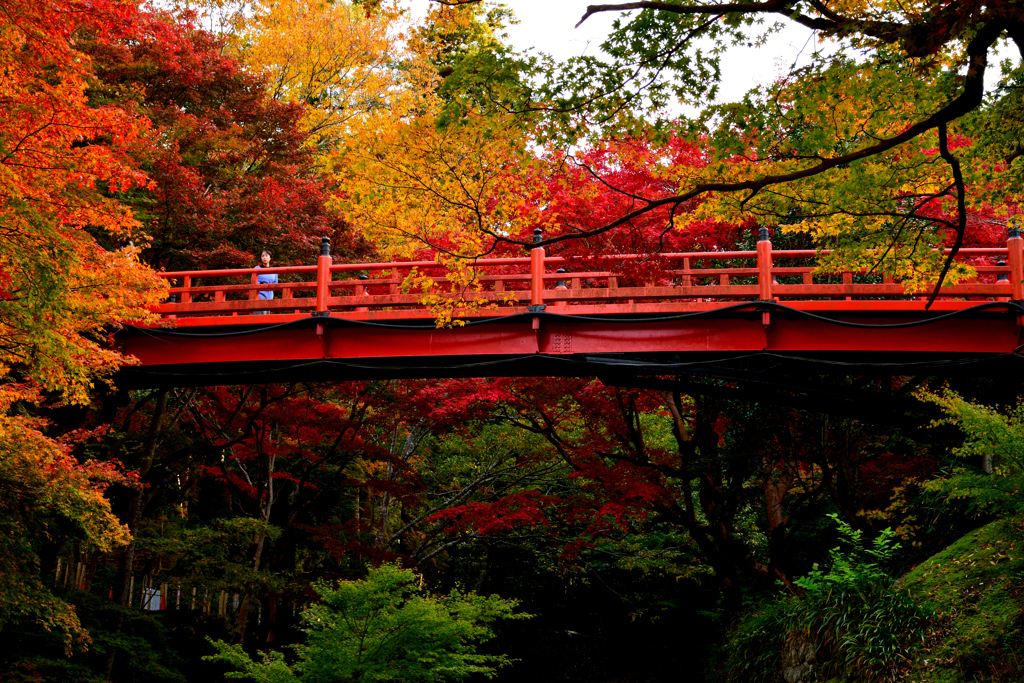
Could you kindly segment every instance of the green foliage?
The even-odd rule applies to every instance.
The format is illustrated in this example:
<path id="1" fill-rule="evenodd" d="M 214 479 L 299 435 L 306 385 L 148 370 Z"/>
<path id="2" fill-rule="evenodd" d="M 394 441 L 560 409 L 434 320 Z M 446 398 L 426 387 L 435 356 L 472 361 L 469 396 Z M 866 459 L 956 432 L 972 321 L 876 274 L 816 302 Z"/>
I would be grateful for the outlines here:
<path id="1" fill-rule="evenodd" d="M 997 409 L 966 400 L 948 388 L 938 393 L 921 393 L 918 398 L 939 405 L 948 417 L 933 424 L 937 425 L 954 425 L 963 431 L 964 442 L 953 450 L 953 454 L 969 464 L 973 459 L 973 466 L 956 467 L 949 476 L 925 483 L 925 489 L 943 496 L 946 502 L 969 503 L 968 513 L 1006 515 L 1019 510 L 1021 506 L 1020 493 L 1024 479 L 1024 401 L 1002 413 Z"/>
<path id="2" fill-rule="evenodd" d="M 106 599 L 106 582 L 97 582 L 95 592 L 55 589 L 56 593 L 69 603 L 91 638 L 89 650 L 66 658 L 60 634 L 41 629 L 13 629 L 5 635 L 0 651 L 0 678 L 4 683 L 38 681 L 59 681 L 63 683 L 94 683 L 111 679 L 120 683 L 186 683 L 186 677 L 176 668 L 183 662 L 173 648 L 170 635 L 161 618 L 154 613 L 122 607 Z"/>
<path id="3" fill-rule="evenodd" d="M 917 605 L 906 589 L 893 585 L 885 568 L 900 547 L 890 529 L 883 530 L 870 545 L 863 542 L 861 530 L 856 530 L 833 514 L 841 537 L 851 548 L 847 553 L 835 548 L 830 553 L 830 567 L 826 570 L 817 567 L 794 583 L 805 591 L 803 598 L 796 603 L 795 618 L 809 636 L 816 639 L 819 650 L 831 654 L 825 665 L 838 673 L 855 674 L 858 680 L 875 680 L 891 673 L 906 656 L 911 647 L 923 639 L 929 615 Z"/>
<path id="4" fill-rule="evenodd" d="M 937 619 L 924 647 L 917 651 L 908 680 L 920 683 L 955 683 L 978 680 L 1004 682 L 1024 680 L 1024 619 L 1024 552 L 1024 521 L 1018 517 L 994 521 L 965 535 L 947 548 L 924 561 L 903 577 L 900 583 L 908 588 L 915 601 L 936 614 Z"/>
<path id="5" fill-rule="evenodd" d="M 721 77 L 720 59 L 723 45 L 748 40 L 745 30 L 754 30 L 756 20 L 736 13 L 724 15 L 717 21 L 708 21 L 706 17 L 646 10 L 631 15 L 626 14 L 615 20 L 612 32 L 596 54 L 574 57 L 559 65 L 547 64 L 549 76 L 538 92 L 538 100 L 550 104 L 546 116 L 549 126 L 545 133 L 555 139 L 610 131 L 634 133 L 652 127 L 659 131 L 667 130 L 669 123 L 661 117 L 676 101 L 702 107 L 716 98 Z M 701 42 L 689 40 L 695 34 L 701 35 Z"/>
<path id="6" fill-rule="evenodd" d="M 352 681 L 356 680 L 420 682 L 458 680 L 476 672 L 491 677 L 497 668 L 510 662 L 504 655 L 476 654 L 476 645 L 493 637 L 492 621 L 527 617 L 513 612 L 516 602 L 498 597 L 455 591 L 443 596 L 428 596 L 419 584 L 419 578 L 413 571 L 390 564 L 371 570 L 366 580 L 338 582 L 337 586 L 322 582 L 313 585 L 321 600 L 302 611 L 306 643 L 295 647 L 299 660 L 291 666 L 280 653 L 267 653 L 256 663 L 238 646 L 215 641 L 218 654 L 206 659 L 230 664 L 240 670 L 227 675 L 231 679 L 251 679 L 264 683 Z"/>
<path id="7" fill-rule="evenodd" d="M 150 524 L 142 527 L 134 539 L 140 551 L 175 559 L 164 571 L 159 579 L 188 584 L 200 583 L 209 591 L 218 591 L 259 593 L 269 589 L 281 589 L 281 579 L 273 574 L 253 569 L 250 545 L 255 534 L 261 534 L 272 540 L 279 538 L 281 531 L 278 527 L 256 519 L 240 517 L 213 520 L 207 524 L 177 524 L 173 519 L 162 524 L 161 535 L 157 537 Z"/>
<path id="8" fill-rule="evenodd" d="M 88 550 L 110 551 L 127 541 L 127 532 L 111 513 L 109 503 L 103 496 L 104 480 L 118 479 L 118 473 L 110 468 L 81 466 L 58 444 L 39 431 L 45 425 L 39 420 L 6 414 L 11 404 L 4 401 L 17 395 L 0 387 L 0 537 L 4 538 L 4 552 L 0 554 L 0 633 L 37 629 L 62 635 L 65 654 L 87 648 L 90 636 L 82 627 L 73 607 L 53 591 L 48 583 L 49 567 L 44 574 L 42 557 L 69 550 L 76 543 Z"/>
<path id="9" fill-rule="evenodd" d="M 823 675 L 862 681 L 887 680 L 907 658 L 912 647 L 924 639 L 930 613 L 918 605 L 906 589 L 893 584 L 885 568 L 899 547 L 891 530 L 884 530 L 870 543 L 865 543 L 860 530 L 856 530 L 833 514 L 841 539 L 850 549 L 833 548 L 827 569 L 815 566 L 809 574 L 793 581 L 803 592 L 802 597 L 790 596 L 762 608 L 742 622 L 731 637 L 726 649 L 729 680 L 774 681 L 777 675 L 780 661 L 787 649 L 813 647 L 818 672 Z"/>
<path id="10" fill-rule="evenodd" d="M 785 645 L 787 633 L 794 627 L 792 614 L 795 598 L 787 596 L 783 598 L 764 602 L 747 614 L 730 635 L 724 647 L 725 656 L 723 665 L 724 679 L 730 681 L 742 681 L 746 683 L 770 683 L 777 679 L 781 654 Z"/>

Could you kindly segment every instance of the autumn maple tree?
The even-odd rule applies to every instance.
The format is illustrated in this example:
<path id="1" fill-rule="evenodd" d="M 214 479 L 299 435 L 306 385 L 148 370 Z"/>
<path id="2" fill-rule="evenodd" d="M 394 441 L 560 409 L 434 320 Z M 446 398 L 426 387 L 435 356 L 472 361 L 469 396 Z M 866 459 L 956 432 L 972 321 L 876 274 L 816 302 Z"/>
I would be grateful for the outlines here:
<path id="1" fill-rule="evenodd" d="M 755 216 L 760 222 L 810 234 L 820 244 L 838 248 L 834 263 L 823 263 L 825 269 L 853 263 L 897 275 L 918 285 L 951 265 L 931 250 L 951 232 L 954 251 L 962 242 L 971 205 L 985 201 L 998 208 L 994 220 L 1004 226 L 1015 223 L 1019 147 L 1016 126 L 999 123 L 1017 119 L 1019 64 L 1009 66 L 996 89 L 986 94 L 985 82 L 998 46 L 1008 40 L 1020 50 L 1020 9 L 1008 2 L 831 3 L 771 1 L 732 7 L 709 3 L 640 2 L 593 5 L 584 15 L 640 9 L 610 37 L 606 47 L 613 56 L 605 65 L 581 58 L 567 73 L 593 68 L 627 100 L 641 95 L 625 83 L 627 69 L 634 67 L 655 77 L 653 86 L 642 94 L 657 105 L 673 95 L 705 109 L 692 130 L 713 140 L 714 160 L 702 172 L 678 177 L 677 191 L 656 205 L 680 206 L 692 197 L 709 197 L 696 216 Z M 723 78 L 717 55 L 694 40 L 697 35 L 721 45 L 752 32 L 759 20 L 790 22 L 815 31 L 819 40 L 834 41 L 840 49 L 814 53 L 811 63 L 751 92 L 740 104 L 704 106 Z M 564 95 L 557 107 L 588 100 L 597 106 L 584 108 L 600 118 L 607 105 L 594 99 L 595 81 L 576 87 L 567 80 L 554 89 Z M 940 219 L 924 209 L 933 199 L 950 198 L 952 212 Z M 630 217 L 624 214 L 596 229 L 609 230 Z M 967 274 L 954 268 L 948 275 L 951 282 Z M 957 144 L 955 136 L 971 137 L 972 144 Z M 843 47 L 859 51 L 859 58 L 848 57 Z M 665 63 L 658 63 L 657 54 L 672 54 Z"/>
<path id="2" fill-rule="evenodd" d="M 45 629 L 59 638 L 67 655 L 90 644 L 90 634 L 82 626 L 74 608 L 54 593 L 50 572 L 54 567 L 55 556 L 74 541 L 89 552 L 111 552 L 128 541 L 128 530 L 112 513 L 104 492 L 108 484 L 115 482 L 131 483 L 113 463 L 93 463 L 82 465 L 71 453 L 72 443 L 55 441 L 44 434 L 45 420 L 8 415 L 14 402 L 35 400 L 31 392 L 8 385 L 0 389 L 0 455 L 0 498 L 2 502 L 2 530 L 9 541 L 0 561 L 0 631 Z M 40 572 L 41 565 L 48 571 Z"/>
<path id="3" fill-rule="evenodd" d="M 331 236 L 340 254 L 346 250 L 345 226 L 325 207 L 330 189 L 316 169 L 308 132 L 301 125 L 306 110 L 299 104 L 270 97 L 266 77 L 254 73 L 225 53 L 225 38 L 200 29 L 191 15 L 176 17 L 165 13 L 140 11 L 132 40 L 96 42 L 87 45 L 98 72 L 89 94 L 94 102 L 146 114 L 152 128 L 131 150 L 152 183 L 127 197 L 148 238 L 141 255 L 150 263 L 166 269 L 251 266 L 262 249 L 270 249 L 278 263 L 308 260 L 321 236 Z"/>
<path id="4" fill-rule="evenodd" d="M 360 130 L 371 119 L 382 116 L 395 121 L 416 108 L 423 86 L 417 81 L 432 78 L 432 74 L 420 68 L 402 49 L 403 41 L 394 39 L 405 23 L 398 8 L 382 4 L 311 3 L 300 0 L 289 0 L 285 2 L 250 2 L 248 16 L 239 19 L 234 39 L 239 59 L 253 72 L 268 79 L 268 94 L 277 101 L 303 105 L 302 128 L 309 144 L 323 152 L 335 149 Z"/>
<path id="5" fill-rule="evenodd" d="M 128 155 L 128 148 L 149 125 L 145 120 L 117 107 L 89 107 L 86 90 L 92 62 L 75 46 L 75 36 L 85 32 L 107 40 L 114 38 L 114 29 L 134 20 L 133 3 L 11 2 L 4 5 L 10 20 L 0 56 L 7 73 L 0 138 L 4 152 L 0 165 L 5 189 L 0 207 L 2 213 L 0 249 L 0 368 L 5 376 L 15 366 L 20 376 L 81 403 L 95 375 L 110 372 L 121 360 L 117 353 L 98 344 L 97 333 L 108 324 L 147 320 L 146 305 L 156 302 L 161 290 L 150 270 L 140 263 L 134 250 L 104 249 L 94 235 L 99 232 L 116 243 L 133 235 L 136 223 L 132 213 L 115 195 L 147 181 Z"/>
<path id="6" fill-rule="evenodd" d="M 147 307 L 157 302 L 163 291 L 153 272 L 138 259 L 137 249 L 119 245 L 136 234 L 137 221 L 118 195 L 148 182 L 128 152 L 148 127 L 148 121 L 119 107 L 91 107 L 86 96 L 93 63 L 79 48 L 80 39 L 115 40 L 135 22 L 135 3 L 55 1 L 2 3 L 5 19 L 0 56 L 5 75 L 2 96 L 4 115 L 0 121 L 0 168 L 4 190 L 0 200 L 0 485 L 3 494 L 5 535 L 13 541 L 0 566 L 0 628 L 43 629 L 60 634 L 67 652 L 88 645 L 89 639 L 75 612 L 42 577 L 51 575 L 57 555 L 75 542 L 96 551 L 109 551 L 127 542 L 127 531 L 112 513 L 103 492 L 108 482 L 127 481 L 116 464 L 81 463 L 71 454 L 74 436 L 61 443 L 47 435 L 47 420 L 31 415 L 42 402 L 87 404 L 93 386 L 127 360 L 106 344 L 106 330 L 119 324 L 151 320 Z"/>

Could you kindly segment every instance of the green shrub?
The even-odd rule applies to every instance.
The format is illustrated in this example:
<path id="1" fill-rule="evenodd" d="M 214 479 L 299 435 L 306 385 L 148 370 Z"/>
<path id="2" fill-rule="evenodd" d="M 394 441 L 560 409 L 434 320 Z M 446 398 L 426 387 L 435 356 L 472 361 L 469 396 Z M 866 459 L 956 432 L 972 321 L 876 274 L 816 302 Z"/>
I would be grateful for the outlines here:
<path id="1" fill-rule="evenodd" d="M 907 590 L 894 584 L 885 567 L 899 547 L 891 530 L 885 530 L 870 544 L 864 542 L 861 531 L 856 530 L 833 514 L 841 538 L 848 550 L 837 547 L 831 551 L 827 569 L 815 566 L 809 574 L 793 582 L 804 594 L 786 596 L 755 611 L 736 628 L 726 646 L 726 679 L 736 681 L 769 682 L 781 679 L 784 650 L 800 646 L 813 648 L 815 676 L 822 681 L 830 677 L 867 682 L 891 680 L 908 659 L 909 650 L 924 639 L 930 615 L 913 600 Z"/>
<path id="2" fill-rule="evenodd" d="M 503 655 L 476 654 L 476 645 L 494 636 L 490 624 L 499 619 L 523 618 L 528 615 L 514 614 L 515 601 L 455 591 L 443 596 L 431 596 L 420 587 L 420 579 L 413 571 L 388 564 L 371 570 L 366 580 L 313 584 L 320 600 L 303 611 L 305 643 L 295 648 L 298 661 L 290 666 L 279 652 L 266 653 L 260 662 L 253 661 L 238 645 L 213 642 L 219 653 L 204 659 L 225 662 L 241 670 L 226 677 L 269 683 L 368 681 L 401 681 L 405 683 L 458 680 L 474 673 L 492 676 L 496 668 L 510 661 Z"/>
<path id="3" fill-rule="evenodd" d="M 816 567 L 806 576 L 793 581 L 805 594 L 794 604 L 793 621 L 818 648 L 823 671 L 864 681 L 889 679 L 899 666 L 906 661 L 909 649 L 924 638 L 929 616 L 911 597 L 906 589 L 894 585 L 885 568 L 899 547 L 890 529 L 883 530 L 869 545 L 862 540 L 862 531 L 854 529 L 835 515 L 831 515 L 837 525 L 841 538 L 851 548 L 846 553 L 837 547 L 830 552 L 830 562 L 827 570 Z"/>
<path id="4" fill-rule="evenodd" d="M 787 635 L 793 628 L 792 615 L 794 596 L 788 596 L 765 602 L 749 613 L 737 626 L 731 634 L 724 648 L 726 657 L 724 662 L 725 680 L 755 683 L 771 683 L 779 678 L 781 667 L 781 657 Z"/>
<path id="5" fill-rule="evenodd" d="M 965 465 L 956 468 L 947 476 L 926 482 L 925 489 L 941 495 L 946 503 L 967 504 L 969 513 L 976 516 L 984 515 L 1005 516 L 1018 513 L 1022 506 L 1021 492 L 1024 488 L 1024 401 L 1003 411 L 963 399 L 953 391 L 946 389 L 938 393 L 921 392 L 918 398 L 938 405 L 948 417 L 934 422 L 935 425 L 954 425 L 964 433 L 964 442 L 951 452 Z"/>

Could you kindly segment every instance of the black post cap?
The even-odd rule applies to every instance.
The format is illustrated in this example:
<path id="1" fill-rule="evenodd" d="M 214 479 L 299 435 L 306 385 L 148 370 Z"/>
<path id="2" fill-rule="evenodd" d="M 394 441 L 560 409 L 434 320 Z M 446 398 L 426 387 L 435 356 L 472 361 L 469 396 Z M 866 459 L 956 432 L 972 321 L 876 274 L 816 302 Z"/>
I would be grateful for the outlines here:
<path id="1" fill-rule="evenodd" d="M 1021 233 L 1019 228 L 1015 227 L 1010 227 L 1008 233 L 1008 238 L 1017 238 L 1021 237 Z"/>
<path id="2" fill-rule="evenodd" d="M 768 228 L 762 226 L 759 230 L 759 241 L 768 241 L 770 240 Z"/>
<path id="3" fill-rule="evenodd" d="M 360 280 L 368 280 L 369 278 L 366 274 L 362 274 L 358 276 L 359 281 Z"/>
<path id="4" fill-rule="evenodd" d="M 536 227 L 533 234 L 533 242 L 536 243 L 542 241 L 542 229 Z"/>
<path id="5" fill-rule="evenodd" d="M 322 238 L 321 245 L 321 256 L 331 256 L 330 247 L 330 238 L 326 236 Z"/>

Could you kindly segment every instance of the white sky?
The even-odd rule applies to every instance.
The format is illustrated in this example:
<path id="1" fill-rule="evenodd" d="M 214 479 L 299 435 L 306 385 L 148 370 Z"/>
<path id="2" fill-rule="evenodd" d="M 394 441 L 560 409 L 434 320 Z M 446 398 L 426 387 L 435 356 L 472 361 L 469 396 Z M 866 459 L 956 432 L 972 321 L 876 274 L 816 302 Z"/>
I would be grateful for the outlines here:
<path id="1" fill-rule="evenodd" d="M 622 15 L 612 12 L 593 15 L 578 28 L 574 28 L 590 4 L 597 4 L 600 0 L 505 0 L 504 4 L 512 8 L 521 23 L 508 29 L 511 44 L 521 50 L 532 48 L 550 54 L 559 60 L 582 54 L 593 54 L 609 31 L 614 18 Z M 783 32 L 772 36 L 767 44 L 759 49 L 736 46 L 729 49 L 722 59 L 722 77 L 718 101 L 723 102 L 737 101 L 754 86 L 770 82 L 786 71 L 800 55 L 813 49 L 812 31 L 792 24 Z"/>
<path id="2" fill-rule="evenodd" d="M 549 54 L 561 61 L 573 56 L 594 53 L 611 28 L 612 22 L 619 13 L 611 12 L 591 16 L 581 27 L 574 28 L 590 4 L 599 4 L 602 0 L 502 0 L 504 4 L 513 10 L 521 23 L 507 28 L 512 45 L 519 50 L 531 49 Z M 782 32 L 772 35 L 762 48 L 730 47 L 722 57 L 722 74 L 718 98 L 719 103 L 737 101 L 754 86 L 764 84 L 789 71 L 794 62 L 806 64 L 815 44 L 812 31 L 790 22 Z M 991 88 L 998 79 L 998 67 L 995 58 L 989 67 L 986 80 Z M 1019 59 L 1016 49 L 1003 48 L 998 55 Z M 428 0 L 406 0 L 416 9 L 423 8 Z M 828 43 L 822 46 L 826 51 L 834 48 Z"/>

